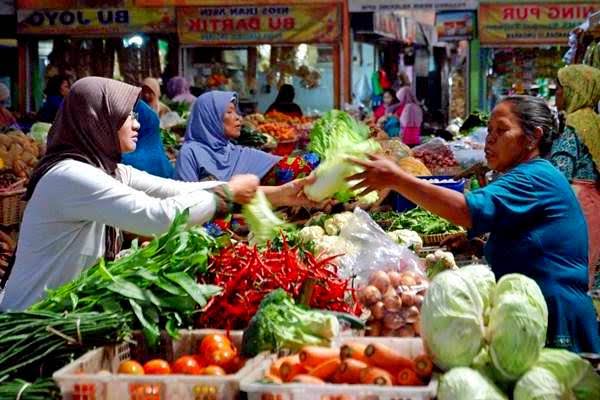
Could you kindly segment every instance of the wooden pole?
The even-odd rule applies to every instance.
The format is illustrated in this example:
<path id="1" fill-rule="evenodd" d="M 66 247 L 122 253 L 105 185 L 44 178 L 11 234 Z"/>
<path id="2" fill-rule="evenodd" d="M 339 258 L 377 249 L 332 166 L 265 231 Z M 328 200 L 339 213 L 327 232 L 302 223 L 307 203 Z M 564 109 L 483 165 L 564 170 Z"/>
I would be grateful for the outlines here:
<path id="1" fill-rule="evenodd" d="M 352 52 L 351 45 L 351 40 L 350 36 L 351 32 L 350 25 L 350 15 L 349 11 L 348 0 L 344 0 L 342 4 L 342 20 L 343 24 L 342 35 L 342 44 L 343 48 L 342 52 L 343 56 L 342 62 L 343 74 L 343 102 L 352 103 L 351 80 Z"/>
<path id="2" fill-rule="evenodd" d="M 340 83 L 341 81 L 340 77 L 341 73 L 340 52 L 340 44 L 333 44 L 333 73 L 334 71 L 333 80 L 334 102 L 334 108 L 339 109 L 341 105 L 341 93 L 340 91 L 341 87 Z"/>
<path id="3" fill-rule="evenodd" d="M 27 100 L 29 81 L 27 72 L 28 70 L 27 54 L 27 50 L 28 42 L 22 39 L 18 39 L 18 77 L 17 75 L 18 82 L 18 108 L 19 112 L 23 115 L 27 112 Z"/>

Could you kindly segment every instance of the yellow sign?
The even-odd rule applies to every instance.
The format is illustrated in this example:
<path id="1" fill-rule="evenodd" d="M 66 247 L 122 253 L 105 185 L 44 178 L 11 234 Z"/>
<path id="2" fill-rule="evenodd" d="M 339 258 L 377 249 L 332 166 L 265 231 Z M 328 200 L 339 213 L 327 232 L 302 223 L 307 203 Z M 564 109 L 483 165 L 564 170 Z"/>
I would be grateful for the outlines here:
<path id="1" fill-rule="evenodd" d="M 586 19 L 588 15 L 600 10 L 600 3 L 596 2 L 584 3 L 568 3 L 528 4 L 487 4 L 481 3 L 479 7 L 479 33 L 481 45 L 509 46 L 522 44 L 527 45 L 539 45 L 543 44 L 554 45 L 566 45 L 569 31 L 576 27 Z"/>
<path id="2" fill-rule="evenodd" d="M 119 8 L 103 8 L 101 9 L 75 9 L 17 10 L 17 33 L 22 34 L 43 34 L 48 35 L 59 34 L 82 35 L 118 35 L 139 32 L 176 32 L 175 12 L 173 8 L 139 8 L 135 9 Z"/>
<path id="3" fill-rule="evenodd" d="M 340 10 L 336 4 L 313 4 L 315 5 L 269 6 L 242 6 L 177 8 L 177 15 L 178 34 L 182 44 L 218 44 L 295 43 L 331 43 L 339 40 L 341 34 L 340 25 Z"/>

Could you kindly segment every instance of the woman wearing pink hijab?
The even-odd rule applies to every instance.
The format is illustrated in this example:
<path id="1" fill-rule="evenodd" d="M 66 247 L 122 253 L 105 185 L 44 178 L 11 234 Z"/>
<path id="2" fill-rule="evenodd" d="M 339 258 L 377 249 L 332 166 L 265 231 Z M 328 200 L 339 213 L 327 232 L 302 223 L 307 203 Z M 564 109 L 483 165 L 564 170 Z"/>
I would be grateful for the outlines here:
<path id="1" fill-rule="evenodd" d="M 406 145 L 418 145 L 421 141 L 420 135 L 423 118 L 423 112 L 416 97 L 412 92 L 410 87 L 402 87 L 397 93 L 397 97 L 399 101 L 397 110 L 396 111 L 397 115 L 400 115 L 400 123 L 403 141 Z"/>

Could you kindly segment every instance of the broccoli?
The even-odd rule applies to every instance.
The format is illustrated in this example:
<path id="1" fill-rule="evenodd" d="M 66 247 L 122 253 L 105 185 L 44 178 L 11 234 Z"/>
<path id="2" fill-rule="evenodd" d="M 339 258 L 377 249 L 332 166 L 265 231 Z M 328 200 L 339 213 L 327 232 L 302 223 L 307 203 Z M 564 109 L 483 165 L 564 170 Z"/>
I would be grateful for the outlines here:
<path id="1" fill-rule="evenodd" d="M 333 338 L 338 335 L 340 328 L 338 320 L 334 315 L 314 310 L 309 310 L 295 304 L 292 298 L 282 289 L 277 289 L 264 297 L 257 312 L 253 317 L 243 335 L 242 346 L 242 355 L 246 357 L 252 357 L 263 351 L 277 351 L 283 348 L 297 351 L 306 345 L 329 346 Z"/>

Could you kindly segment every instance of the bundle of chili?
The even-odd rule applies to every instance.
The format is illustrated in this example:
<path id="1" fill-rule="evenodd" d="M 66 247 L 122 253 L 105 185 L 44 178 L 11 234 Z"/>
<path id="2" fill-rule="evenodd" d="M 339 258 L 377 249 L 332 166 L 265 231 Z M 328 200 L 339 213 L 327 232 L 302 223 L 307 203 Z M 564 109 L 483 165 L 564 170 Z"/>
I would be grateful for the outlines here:
<path id="1" fill-rule="evenodd" d="M 199 327 L 206 327 L 228 329 L 244 329 L 256 311 L 263 297 L 274 289 L 281 288 L 297 299 L 301 293 L 305 282 L 310 281 L 315 282 L 309 297 L 308 307 L 358 314 L 358 307 L 347 281 L 338 277 L 337 266 L 333 263 L 334 257 L 318 259 L 306 251 L 301 257 L 297 248 L 291 248 L 284 242 L 280 250 L 270 249 L 260 249 L 241 243 L 224 249 L 212 259 L 212 265 L 208 274 L 201 277 L 202 283 L 212 283 L 223 288 L 221 295 L 212 298 L 196 322 Z"/>

